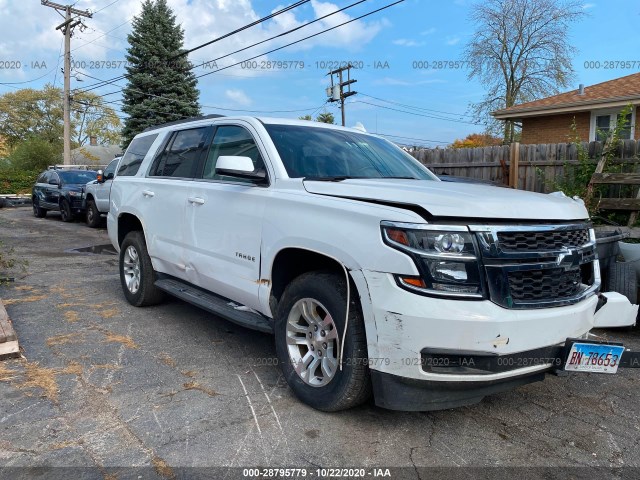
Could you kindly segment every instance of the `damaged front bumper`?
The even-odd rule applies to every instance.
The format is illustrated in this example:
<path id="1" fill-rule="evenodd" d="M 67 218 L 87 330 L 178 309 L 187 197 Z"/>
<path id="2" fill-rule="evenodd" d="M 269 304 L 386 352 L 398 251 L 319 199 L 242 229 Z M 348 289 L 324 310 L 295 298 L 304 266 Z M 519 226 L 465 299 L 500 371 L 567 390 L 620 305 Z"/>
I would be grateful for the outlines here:
<path id="1" fill-rule="evenodd" d="M 432 349 L 424 349 L 421 353 L 422 369 L 434 373 L 465 375 L 486 375 L 487 380 L 475 380 L 470 382 L 417 380 L 372 370 L 372 381 L 376 405 L 393 410 L 414 411 L 432 411 L 471 405 L 480 402 L 485 396 L 505 391 L 526 384 L 544 380 L 546 373 L 557 373 L 569 370 L 579 371 L 576 367 L 576 346 L 591 346 L 605 351 L 622 350 L 622 354 L 615 358 L 615 369 L 611 371 L 602 370 L 604 362 L 611 364 L 611 353 L 596 355 L 592 360 L 587 357 L 581 359 L 587 368 L 592 362 L 594 372 L 615 373 L 618 368 L 640 368 L 640 352 L 633 352 L 619 344 L 588 339 L 567 339 L 564 344 L 508 355 L 479 354 L 470 352 L 443 352 Z M 517 376 L 498 376 L 513 371 Z"/>
<path id="2" fill-rule="evenodd" d="M 450 408 L 477 403 L 485 396 L 544 379 L 546 373 L 564 370 L 568 353 L 575 342 L 592 344 L 591 328 L 603 326 L 626 326 L 634 324 L 638 308 L 613 292 L 590 297 L 574 305 L 532 310 L 508 310 L 488 301 L 465 301 L 424 297 L 407 292 L 396 285 L 391 275 L 363 270 L 362 280 L 370 294 L 370 302 L 362 302 L 365 314 L 371 371 L 376 404 L 389 409 L 426 411 Z M 618 362 L 618 367 L 640 367 L 640 358 L 637 353 L 625 350 Z"/>

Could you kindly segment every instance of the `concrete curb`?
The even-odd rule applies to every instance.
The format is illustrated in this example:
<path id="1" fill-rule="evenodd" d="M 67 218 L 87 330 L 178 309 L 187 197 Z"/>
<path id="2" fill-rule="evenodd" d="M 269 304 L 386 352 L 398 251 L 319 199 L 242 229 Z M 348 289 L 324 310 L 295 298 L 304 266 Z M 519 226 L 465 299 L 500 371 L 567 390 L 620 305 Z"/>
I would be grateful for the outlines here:
<path id="1" fill-rule="evenodd" d="M 4 358 L 5 356 L 19 353 L 19 347 L 17 338 L 10 319 L 1 299 L 0 300 L 0 358 Z"/>

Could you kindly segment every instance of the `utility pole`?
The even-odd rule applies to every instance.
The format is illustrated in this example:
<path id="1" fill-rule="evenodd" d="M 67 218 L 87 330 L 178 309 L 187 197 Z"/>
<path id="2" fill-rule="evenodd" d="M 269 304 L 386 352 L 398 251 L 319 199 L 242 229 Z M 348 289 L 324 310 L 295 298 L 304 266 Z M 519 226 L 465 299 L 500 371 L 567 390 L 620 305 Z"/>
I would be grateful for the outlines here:
<path id="1" fill-rule="evenodd" d="M 328 73 L 331 77 L 331 86 L 326 89 L 327 96 L 329 97 L 328 102 L 335 102 L 339 101 L 341 105 L 342 125 L 344 127 L 346 122 L 345 113 L 345 99 L 353 95 L 357 94 L 357 92 L 351 90 L 351 84 L 355 83 L 358 81 L 350 78 L 350 69 L 354 67 L 350 63 L 345 67 L 339 68 Z M 347 79 L 345 82 L 343 74 L 346 70 L 347 74 Z M 334 80 L 334 76 L 336 76 L 335 82 Z M 345 87 L 347 88 L 345 92 Z"/>
<path id="2" fill-rule="evenodd" d="M 64 127 L 63 134 L 63 161 L 64 165 L 71 165 L 71 131 L 70 108 L 70 86 L 71 64 L 70 43 L 73 29 L 83 22 L 76 17 L 81 17 L 92 18 L 92 14 L 88 11 L 83 11 L 73 8 L 72 5 L 62 5 L 46 0 L 41 0 L 42 5 L 53 8 L 57 11 L 63 11 L 65 20 L 64 22 L 56 27 L 56 31 L 61 29 L 64 36 L 64 45 L 65 49 L 64 58 L 64 83 L 63 106 Z"/>

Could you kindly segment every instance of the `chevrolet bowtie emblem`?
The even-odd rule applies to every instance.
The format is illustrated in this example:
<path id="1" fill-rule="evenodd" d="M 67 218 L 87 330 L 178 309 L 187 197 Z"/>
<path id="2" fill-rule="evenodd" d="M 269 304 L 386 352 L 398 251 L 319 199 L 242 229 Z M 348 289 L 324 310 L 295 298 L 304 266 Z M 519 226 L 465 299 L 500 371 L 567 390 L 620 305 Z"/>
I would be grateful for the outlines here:
<path id="1" fill-rule="evenodd" d="M 556 261 L 557 265 L 566 268 L 574 267 L 579 265 L 582 255 L 577 251 L 572 249 L 564 248 L 562 252 L 558 256 Z"/>

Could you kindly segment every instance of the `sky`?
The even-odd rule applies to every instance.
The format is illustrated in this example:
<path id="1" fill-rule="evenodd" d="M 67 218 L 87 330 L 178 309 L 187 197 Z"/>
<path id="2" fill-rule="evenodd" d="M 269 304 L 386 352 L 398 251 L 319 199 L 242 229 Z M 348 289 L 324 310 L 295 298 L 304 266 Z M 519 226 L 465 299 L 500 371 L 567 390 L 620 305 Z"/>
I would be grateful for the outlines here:
<path id="1" fill-rule="evenodd" d="M 329 110 L 339 123 L 341 115 L 336 103 L 327 103 L 328 70 L 351 61 L 351 77 L 358 81 L 351 86 L 359 94 L 349 97 L 345 110 L 348 127 L 359 122 L 370 132 L 388 136 L 399 143 L 426 146 L 444 146 L 471 133 L 484 131 L 469 115 L 469 104 L 482 100 L 486 90 L 477 80 L 468 78 L 468 69 L 459 61 L 474 29 L 468 15 L 475 0 L 407 0 L 377 13 L 253 60 L 248 59 L 386 6 L 395 0 L 368 0 L 301 29 L 296 32 L 231 55 L 225 55 L 301 25 L 358 1 L 314 0 L 259 25 L 191 53 L 189 59 L 195 64 L 207 63 L 195 69 L 196 75 L 209 74 L 198 79 L 203 114 L 218 113 L 229 115 L 242 114 L 294 118 Z M 0 0 L 0 94 L 25 87 L 41 88 L 48 82 L 62 87 L 62 34 L 54 28 L 63 21 L 55 10 L 41 5 L 39 0 Z M 587 16 L 570 27 L 569 42 L 578 50 L 572 61 L 576 77 L 568 91 L 583 83 L 587 86 L 640 71 L 640 0 L 598 0 L 581 4 Z M 77 28 L 71 41 L 72 69 L 71 89 L 80 89 L 122 75 L 131 21 L 141 10 L 141 0 L 75 0 L 74 8 L 94 12 L 92 18 L 84 20 L 84 32 Z M 185 32 L 185 48 L 192 48 L 243 26 L 294 2 L 278 0 L 168 0 Z M 121 80 L 93 91 L 100 95 L 118 91 L 126 82 Z M 105 96 L 118 111 L 120 93 Z M 636 64 L 630 68 L 622 68 L 626 61 Z M 211 73 L 238 62 L 236 66 Z"/>

